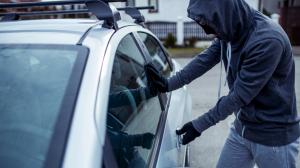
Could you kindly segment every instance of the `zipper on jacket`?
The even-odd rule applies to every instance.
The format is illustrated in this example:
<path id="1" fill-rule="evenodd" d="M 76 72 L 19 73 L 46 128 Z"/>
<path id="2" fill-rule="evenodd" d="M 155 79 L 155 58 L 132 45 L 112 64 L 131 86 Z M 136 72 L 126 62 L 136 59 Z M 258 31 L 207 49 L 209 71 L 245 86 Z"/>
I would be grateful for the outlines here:
<path id="1" fill-rule="evenodd" d="M 244 135 L 246 127 L 244 126 L 242 126 L 242 136 L 244 139 Z"/>
<path id="2" fill-rule="evenodd" d="M 242 137 L 244 137 L 245 130 L 246 128 L 242 123 L 239 117 L 240 117 L 241 109 L 240 109 L 237 114 L 237 118 L 240 123 L 241 123 L 242 127 Z"/>
<path id="3" fill-rule="evenodd" d="M 238 117 L 240 117 L 241 109 L 240 109 L 237 114 L 237 118 L 240 122 L 240 118 Z"/>

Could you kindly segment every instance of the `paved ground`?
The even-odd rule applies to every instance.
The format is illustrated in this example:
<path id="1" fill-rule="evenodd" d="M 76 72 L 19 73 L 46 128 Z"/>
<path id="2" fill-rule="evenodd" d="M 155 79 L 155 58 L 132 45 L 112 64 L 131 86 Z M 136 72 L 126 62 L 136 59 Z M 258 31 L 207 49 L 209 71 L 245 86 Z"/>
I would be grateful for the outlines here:
<path id="1" fill-rule="evenodd" d="M 293 46 L 293 53 L 298 55 L 299 57 L 300 55 L 300 46 Z"/>
<path id="2" fill-rule="evenodd" d="M 191 166 L 199 168 L 210 168 L 215 167 L 220 154 L 221 150 L 229 131 L 229 127 L 235 116 L 231 116 L 215 126 L 210 128 L 202 134 L 202 136 L 195 141 L 191 143 Z M 218 65 L 200 78 L 192 82 L 188 87 L 193 100 L 193 116 L 194 118 L 208 111 L 212 107 L 214 106 L 217 100 L 217 95 L 219 74 L 219 70 L 220 66 Z M 300 112 L 300 57 L 296 57 L 296 83 L 297 97 L 298 112 Z M 176 59 L 182 66 L 186 65 L 191 59 Z M 226 88 L 223 88 L 223 94 L 226 94 L 227 90 Z M 300 168 L 300 164 L 299 162 L 297 168 Z M 300 155 L 298 160 L 300 161 Z"/>

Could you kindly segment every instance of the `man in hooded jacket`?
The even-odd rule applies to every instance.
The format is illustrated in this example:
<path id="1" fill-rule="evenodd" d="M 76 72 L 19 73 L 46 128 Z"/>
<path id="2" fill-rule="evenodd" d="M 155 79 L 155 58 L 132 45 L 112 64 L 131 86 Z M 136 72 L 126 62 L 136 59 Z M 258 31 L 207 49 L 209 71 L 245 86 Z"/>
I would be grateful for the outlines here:
<path id="1" fill-rule="evenodd" d="M 183 144 L 187 144 L 200 136 L 202 132 L 233 113 L 236 117 L 219 159 L 217 167 L 224 168 L 250 168 L 256 164 L 263 168 L 296 167 L 296 159 L 298 154 L 300 129 L 299 124 L 299 118 L 297 114 L 295 90 L 295 66 L 290 42 L 284 30 L 277 24 L 259 12 L 250 7 L 244 0 L 190 0 L 188 11 L 188 16 L 200 25 L 207 34 L 214 34 L 216 38 L 210 47 L 194 58 L 191 62 L 175 75 L 167 79 L 150 63 L 146 65 L 146 72 L 159 92 L 169 92 L 177 89 L 191 82 L 202 75 L 221 61 L 225 66 L 229 91 L 228 95 L 221 97 L 213 108 L 199 118 L 187 123 L 175 133 L 183 136 Z"/>

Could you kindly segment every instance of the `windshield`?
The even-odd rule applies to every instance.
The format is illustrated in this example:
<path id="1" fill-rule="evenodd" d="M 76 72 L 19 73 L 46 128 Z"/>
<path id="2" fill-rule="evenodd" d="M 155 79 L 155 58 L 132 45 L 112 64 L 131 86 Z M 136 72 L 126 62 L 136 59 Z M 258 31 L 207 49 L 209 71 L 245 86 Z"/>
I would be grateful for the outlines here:
<path id="1" fill-rule="evenodd" d="M 37 168 L 42 167 L 45 162 L 51 139 L 54 133 L 55 126 L 64 100 L 64 96 L 67 92 L 67 88 L 72 77 L 72 72 L 76 66 L 76 62 L 79 52 L 75 47 L 65 46 L 53 46 L 19 45 L 0 45 L 0 167 L 4 167 L 17 168 L 21 167 L 26 168 Z"/>

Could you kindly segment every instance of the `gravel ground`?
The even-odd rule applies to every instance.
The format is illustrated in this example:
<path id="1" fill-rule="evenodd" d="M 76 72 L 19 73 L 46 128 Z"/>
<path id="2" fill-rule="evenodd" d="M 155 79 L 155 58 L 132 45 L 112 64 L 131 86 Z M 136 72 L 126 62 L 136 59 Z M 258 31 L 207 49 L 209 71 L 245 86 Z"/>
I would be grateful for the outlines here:
<path id="1" fill-rule="evenodd" d="M 210 128 L 202 134 L 200 138 L 191 143 L 191 167 L 204 168 L 211 168 L 216 166 L 220 153 L 227 137 L 229 132 L 230 123 L 234 120 L 234 116 L 229 116 L 226 120 L 219 123 L 215 126 Z M 217 98 L 218 83 L 219 79 L 220 65 L 217 65 L 212 69 L 201 77 L 192 82 L 188 87 L 193 101 L 192 113 L 194 118 L 206 112 L 216 104 Z M 295 57 L 296 63 L 296 85 L 298 113 L 300 113 L 300 57 Z M 191 59 L 185 59 L 177 59 L 175 60 L 183 66 L 187 64 Z M 228 89 L 225 87 L 223 87 L 223 96 L 227 93 Z M 300 168 L 300 154 L 299 156 L 297 168 Z"/>

